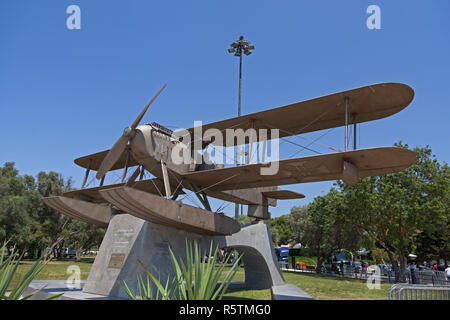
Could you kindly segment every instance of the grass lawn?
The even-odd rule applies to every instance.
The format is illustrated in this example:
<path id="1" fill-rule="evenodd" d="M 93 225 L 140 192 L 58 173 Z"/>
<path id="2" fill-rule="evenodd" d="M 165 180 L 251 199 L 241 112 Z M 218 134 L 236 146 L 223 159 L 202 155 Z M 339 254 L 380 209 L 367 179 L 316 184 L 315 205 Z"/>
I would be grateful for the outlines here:
<path id="1" fill-rule="evenodd" d="M 282 272 L 287 283 L 295 284 L 314 298 L 320 300 L 320 299 L 333 300 L 376 300 L 381 299 L 386 300 L 388 297 L 387 293 L 392 284 L 385 283 L 381 283 L 381 289 L 377 290 L 376 289 L 372 290 L 368 289 L 365 280 L 344 278 L 322 275 L 303 273 Z"/>
<path id="2" fill-rule="evenodd" d="M 70 274 L 67 273 L 67 268 L 72 265 L 80 267 L 81 274 L 80 276 L 80 280 L 86 280 L 93 262 L 95 258 L 91 257 L 83 258 L 78 262 L 73 259 L 67 259 L 59 261 L 50 261 L 40 272 L 35 279 L 38 280 L 64 280 L 68 278 Z M 35 261 L 24 260 L 20 262 L 20 263 L 9 287 L 11 289 L 16 285 L 19 278 L 23 277 L 34 262 Z"/>
<path id="3" fill-rule="evenodd" d="M 371 290 L 367 288 L 365 280 L 352 279 L 305 273 L 282 272 L 286 282 L 297 286 L 303 290 L 315 299 L 320 300 L 386 300 L 388 291 L 392 284 L 382 283 L 380 290 Z M 263 290 L 244 290 L 230 291 L 225 294 L 225 299 L 257 299 L 264 300 L 271 299 L 271 294 L 269 289 Z M 244 281 L 244 269 L 240 267 L 232 281 Z"/>
<path id="4" fill-rule="evenodd" d="M 381 290 L 369 290 L 364 280 L 342 278 L 323 275 L 300 273 L 282 272 L 287 283 L 295 284 L 310 295 L 315 299 L 352 300 L 365 299 L 365 300 L 380 299 L 387 299 L 387 293 L 392 284 L 381 283 Z M 48 263 L 35 279 L 42 280 L 63 280 L 68 278 L 67 269 L 70 265 L 76 265 L 80 267 L 81 273 L 81 280 L 86 280 L 94 259 L 89 257 L 78 262 L 74 260 L 52 261 Z M 224 299 L 250 299 L 267 300 L 271 299 L 270 289 L 264 290 L 230 290 L 225 294 Z M 29 267 L 34 262 L 30 261 L 23 261 L 19 266 L 13 282 L 13 286 L 16 282 L 17 276 L 24 275 Z M 243 268 L 239 268 L 232 281 L 244 281 L 245 276 Z"/>

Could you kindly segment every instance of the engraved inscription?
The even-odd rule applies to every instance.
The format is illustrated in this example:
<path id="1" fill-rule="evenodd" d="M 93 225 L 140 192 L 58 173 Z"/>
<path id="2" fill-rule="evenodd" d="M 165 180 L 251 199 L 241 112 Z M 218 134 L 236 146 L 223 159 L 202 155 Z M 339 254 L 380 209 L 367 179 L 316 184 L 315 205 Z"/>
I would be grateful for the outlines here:
<path id="1" fill-rule="evenodd" d="M 133 239 L 134 234 L 135 234 L 133 229 L 118 229 L 114 235 L 113 246 L 115 248 L 128 248 L 131 243 Z M 118 250 L 121 251 L 123 250 Z"/>
<path id="2" fill-rule="evenodd" d="M 125 254 L 123 253 L 113 253 L 112 255 L 111 253 L 109 264 L 108 263 L 108 268 L 122 269 L 120 268 L 122 268 L 125 257 Z"/>

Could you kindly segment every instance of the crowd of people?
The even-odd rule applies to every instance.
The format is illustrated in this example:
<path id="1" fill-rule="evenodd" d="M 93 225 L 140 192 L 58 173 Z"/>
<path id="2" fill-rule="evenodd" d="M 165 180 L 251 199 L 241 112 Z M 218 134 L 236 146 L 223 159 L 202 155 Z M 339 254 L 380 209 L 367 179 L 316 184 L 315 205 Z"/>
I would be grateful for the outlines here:
<path id="1" fill-rule="evenodd" d="M 430 270 L 444 272 L 446 278 L 450 283 L 450 264 L 448 264 L 446 268 L 445 263 L 441 263 L 437 264 L 438 263 L 425 262 L 422 264 L 417 265 L 415 261 L 412 261 L 408 266 L 407 268 L 410 273 L 411 277 L 412 283 L 416 283 L 417 281 L 416 277 L 417 271 L 428 270 Z"/>
<path id="2" fill-rule="evenodd" d="M 444 263 L 426 262 L 419 264 L 413 261 L 408 264 L 407 268 L 409 279 L 413 284 L 418 283 L 419 271 L 423 271 L 430 270 L 439 272 L 443 272 L 446 280 L 450 283 L 450 262 L 447 266 Z M 368 262 L 361 262 L 356 269 L 353 265 L 347 267 L 341 260 L 340 264 L 336 265 L 338 273 L 344 276 L 344 271 L 352 270 L 355 274 L 359 274 L 363 277 L 367 277 L 370 272 L 368 270 L 370 267 Z M 389 266 L 387 274 L 393 276 L 394 272 Z M 381 270 L 380 270 L 382 274 L 386 274 Z M 442 280 L 442 275 L 438 278 Z M 375 272 L 373 269 L 371 272 Z M 378 265 L 381 266 L 387 266 L 383 265 Z"/>
<path id="3" fill-rule="evenodd" d="M 418 269 L 421 270 L 426 269 L 438 271 L 446 272 L 447 269 L 450 268 L 450 264 L 446 267 L 444 263 L 438 263 L 440 264 L 429 262 L 424 262 L 423 264 L 419 264 L 419 265 L 414 261 L 413 261 L 408 265 L 408 269 L 410 270 L 414 270 Z"/>

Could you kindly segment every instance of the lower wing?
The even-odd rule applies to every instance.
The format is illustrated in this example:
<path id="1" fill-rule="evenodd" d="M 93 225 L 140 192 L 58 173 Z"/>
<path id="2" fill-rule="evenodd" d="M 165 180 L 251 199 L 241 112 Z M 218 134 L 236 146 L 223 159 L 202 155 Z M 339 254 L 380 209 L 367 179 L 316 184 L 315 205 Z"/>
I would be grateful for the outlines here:
<path id="1" fill-rule="evenodd" d="M 192 172 L 184 175 L 183 178 L 201 187 L 214 191 L 232 190 L 268 186 L 274 186 L 341 179 L 348 184 L 356 184 L 358 178 L 381 175 L 398 172 L 414 164 L 417 160 L 416 153 L 407 149 L 395 147 L 376 148 L 364 149 L 291 159 L 282 160 L 265 164 L 250 164 L 233 167 Z M 271 165 L 274 172 L 270 174 L 264 175 L 263 170 L 270 171 Z"/>

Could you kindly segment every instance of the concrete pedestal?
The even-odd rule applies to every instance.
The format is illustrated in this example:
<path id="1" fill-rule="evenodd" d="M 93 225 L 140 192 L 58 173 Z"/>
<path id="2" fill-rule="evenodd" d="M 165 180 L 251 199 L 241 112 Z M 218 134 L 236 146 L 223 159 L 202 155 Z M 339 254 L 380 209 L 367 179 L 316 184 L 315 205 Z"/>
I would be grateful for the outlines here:
<path id="1" fill-rule="evenodd" d="M 140 219 L 128 214 L 117 214 L 112 216 L 106 233 L 83 290 L 86 293 L 119 298 L 127 298 L 126 294 L 121 286 L 125 282 L 133 291 L 137 293 L 137 276 L 141 275 L 145 280 L 145 271 L 139 263 L 140 261 L 155 274 L 160 276 L 161 281 L 165 282 L 168 276 L 173 276 L 169 250 L 169 246 L 177 257 L 185 257 L 186 240 L 190 242 L 197 241 L 202 249 L 208 253 L 211 241 L 220 248 L 230 247 L 241 253 L 245 269 L 245 287 L 253 289 L 265 289 L 286 284 L 278 266 L 268 225 L 265 221 L 259 221 L 243 227 L 240 231 L 230 236 L 207 236 L 156 224 Z"/>

